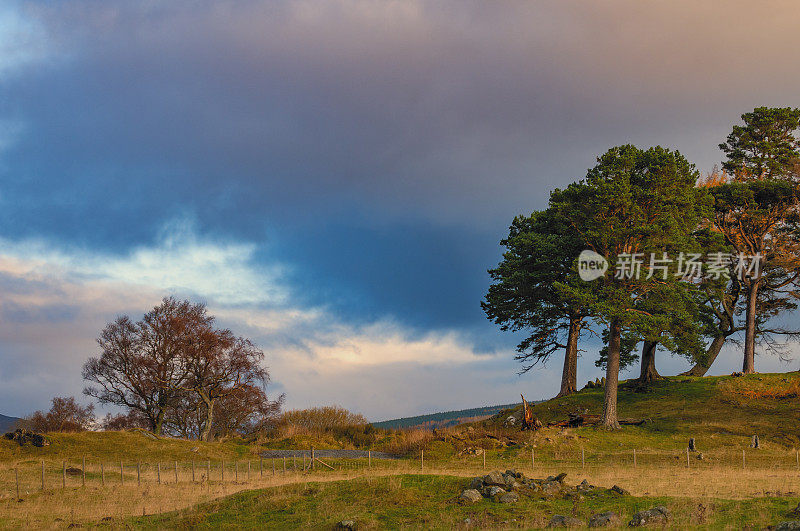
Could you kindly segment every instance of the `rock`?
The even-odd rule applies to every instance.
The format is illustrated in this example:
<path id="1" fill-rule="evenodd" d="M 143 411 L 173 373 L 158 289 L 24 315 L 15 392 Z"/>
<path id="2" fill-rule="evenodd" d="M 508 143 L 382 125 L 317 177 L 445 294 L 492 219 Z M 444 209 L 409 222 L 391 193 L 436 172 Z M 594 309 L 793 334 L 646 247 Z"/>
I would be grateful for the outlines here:
<path id="1" fill-rule="evenodd" d="M 549 495 L 555 495 L 561 493 L 563 488 L 563 484 L 557 481 L 546 481 L 541 484 L 541 489 L 544 494 Z"/>
<path id="2" fill-rule="evenodd" d="M 355 530 L 356 526 L 355 521 L 351 520 L 342 520 L 336 524 L 336 529 L 340 529 Z"/>
<path id="3" fill-rule="evenodd" d="M 584 526 L 584 522 L 576 518 L 568 516 L 561 515 L 555 514 L 551 519 L 546 527 L 549 528 L 571 528 L 582 527 Z"/>
<path id="4" fill-rule="evenodd" d="M 613 512 L 607 512 L 603 513 L 599 513 L 592 516 L 589 521 L 588 527 L 604 527 L 617 526 L 620 521 L 620 516 Z"/>
<path id="5" fill-rule="evenodd" d="M 800 521 L 786 521 L 778 524 L 774 527 L 774 531 L 783 531 L 800 530 Z"/>
<path id="6" fill-rule="evenodd" d="M 551 482 L 555 481 L 556 482 L 563 483 L 567 475 L 566 473 L 561 473 L 556 476 L 548 476 L 548 478 L 546 478 L 545 482 Z"/>
<path id="7" fill-rule="evenodd" d="M 26 444 L 30 444 L 36 447 L 50 446 L 50 441 L 44 435 L 26 430 L 27 429 L 17 429 L 12 432 L 6 433 L 5 438 L 16 442 L 21 446 L 25 446 Z"/>
<path id="8" fill-rule="evenodd" d="M 482 477 L 476 477 L 471 480 L 469 487 L 469 489 L 480 490 L 484 487 L 484 485 Z"/>
<path id="9" fill-rule="evenodd" d="M 576 490 L 581 491 L 587 491 L 595 488 L 593 485 L 589 484 L 587 480 L 585 478 L 580 484 L 576 486 Z"/>
<path id="10" fill-rule="evenodd" d="M 659 506 L 652 509 L 635 513 L 629 523 L 629 527 L 635 527 L 644 526 L 652 524 L 665 524 L 669 519 L 669 512 L 664 506 Z"/>
<path id="11" fill-rule="evenodd" d="M 483 495 L 488 498 L 493 498 L 506 492 L 506 490 L 498 486 L 489 486 L 484 489 Z"/>
<path id="12" fill-rule="evenodd" d="M 622 488 L 617 485 L 614 485 L 610 490 L 618 494 L 623 496 L 627 496 L 631 493 L 625 489 Z"/>
<path id="13" fill-rule="evenodd" d="M 515 478 L 516 479 L 524 479 L 524 475 L 523 474 L 518 472 L 514 469 L 510 469 L 506 470 L 505 475 L 511 476 Z"/>
<path id="14" fill-rule="evenodd" d="M 498 500 L 501 503 L 515 503 L 519 501 L 519 495 L 515 492 L 506 492 L 499 497 Z"/>
<path id="15" fill-rule="evenodd" d="M 506 481 L 502 474 L 498 471 L 493 471 L 488 474 L 482 478 L 483 484 L 487 486 L 506 486 Z"/>
<path id="16" fill-rule="evenodd" d="M 474 489 L 466 489 L 459 495 L 459 501 L 470 504 L 475 503 L 482 500 L 482 495 L 478 490 Z"/>
<path id="17" fill-rule="evenodd" d="M 698 453 L 696 457 L 697 460 L 704 460 L 704 456 L 703 453 Z"/>
<path id="18" fill-rule="evenodd" d="M 688 450 L 692 452 L 696 451 L 695 441 L 694 437 L 689 439 Z"/>
<path id="19" fill-rule="evenodd" d="M 754 449 L 760 449 L 759 440 L 758 435 L 753 435 L 750 447 Z"/>
<path id="20" fill-rule="evenodd" d="M 73 467 L 69 467 L 65 469 L 65 473 L 70 476 L 78 476 L 82 475 L 82 469 Z"/>
<path id="21" fill-rule="evenodd" d="M 505 420 L 504 424 L 509 427 L 514 427 L 516 424 L 516 419 L 514 416 L 510 416 Z"/>

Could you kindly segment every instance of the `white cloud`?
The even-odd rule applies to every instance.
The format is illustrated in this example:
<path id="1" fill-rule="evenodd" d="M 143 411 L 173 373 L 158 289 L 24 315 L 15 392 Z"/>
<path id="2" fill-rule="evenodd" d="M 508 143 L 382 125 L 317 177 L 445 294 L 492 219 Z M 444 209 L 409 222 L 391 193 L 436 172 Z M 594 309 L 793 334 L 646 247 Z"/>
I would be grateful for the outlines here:
<path id="1" fill-rule="evenodd" d="M 445 396 L 441 388 L 417 385 L 435 373 L 449 373 L 455 383 L 472 371 L 479 375 L 488 362 L 497 358 L 476 355 L 467 341 L 454 331 L 432 332 L 418 338 L 393 321 L 380 320 L 357 327 L 344 323 L 324 308 L 293 307 L 290 287 L 282 285 L 285 266 L 264 267 L 254 260 L 254 244 L 215 240 L 199 236 L 190 218 L 182 218 L 165 226 L 155 245 L 140 247 L 122 255 L 55 246 L 42 240 L 0 240 L 0 279 L 5 291 L 1 306 L 0 341 L 5 363 L 0 374 L 0 403 L 13 403 L 7 395 L 14 388 L 21 403 L 3 413 L 22 413 L 47 404 L 39 389 L 45 388 L 62 395 L 80 393 L 80 366 L 96 350 L 94 340 L 101 328 L 118 314 L 141 315 L 168 293 L 206 301 L 221 323 L 253 339 L 265 350 L 276 388 L 287 393 L 290 407 L 302 407 L 322 403 L 342 403 L 377 418 L 411 412 L 440 401 L 482 403 L 487 397 Z M 503 369 L 510 382 L 517 381 L 513 370 Z M 401 395 L 385 393 L 390 388 Z M 516 392 L 504 389 L 511 397 Z"/>

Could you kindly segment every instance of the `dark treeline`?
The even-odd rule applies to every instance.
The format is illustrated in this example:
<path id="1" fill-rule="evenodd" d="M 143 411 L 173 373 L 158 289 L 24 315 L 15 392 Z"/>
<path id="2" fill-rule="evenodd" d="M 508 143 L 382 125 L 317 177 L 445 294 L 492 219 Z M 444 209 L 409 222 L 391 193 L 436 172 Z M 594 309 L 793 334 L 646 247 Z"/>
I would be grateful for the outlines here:
<path id="1" fill-rule="evenodd" d="M 489 272 L 493 282 L 482 305 L 488 317 L 506 330 L 525 332 L 516 357 L 522 364 L 522 373 L 559 352 L 565 353 L 560 394 L 567 395 L 577 390 L 577 360 L 580 340 L 588 331 L 605 340 L 597 364 L 607 369 L 603 421 L 607 427 L 618 427 L 616 396 L 620 368 L 640 360 L 640 382 L 644 384 L 660 377 L 656 367 L 657 351 L 685 356 L 694 366 L 686 374 L 703 377 L 727 342 L 742 344 L 742 373 L 754 373 L 756 347 L 780 354 L 797 331 L 780 326 L 778 317 L 796 308 L 800 270 L 800 146 L 796 134 L 800 120 L 799 109 L 762 107 L 745 114 L 720 146 L 725 157 L 720 167 L 705 178 L 679 152 L 659 147 L 643 149 L 630 145 L 615 147 L 603 154 L 582 180 L 552 192 L 547 209 L 513 219 L 508 236 L 500 243 L 506 249 L 501 263 Z M 578 257 L 588 252 L 607 260 L 608 270 L 593 281 L 581 279 Z"/>

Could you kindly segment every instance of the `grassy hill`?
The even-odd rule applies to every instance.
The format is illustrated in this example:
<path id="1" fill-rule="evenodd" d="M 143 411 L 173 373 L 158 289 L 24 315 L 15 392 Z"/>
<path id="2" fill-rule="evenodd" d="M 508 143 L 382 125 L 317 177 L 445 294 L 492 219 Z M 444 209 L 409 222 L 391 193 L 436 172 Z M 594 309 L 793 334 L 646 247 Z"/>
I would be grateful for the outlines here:
<path id="1" fill-rule="evenodd" d="M 426 428 L 430 429 L 448 427 L 468 422 L 472 422 L 486 418 L 494 415 L 501 411 L 514 407 L 515 404 L 505 404 L 507 405 L 489 406 L 453 411 L 442 412 L 376 422 L 371 423 L 376 427 L 386 429 L 421 428 Z"/>
<path id="2" fill-rule="evenodd" d="M 618 400 L 618 410 L 621 418 L 646 419 L 647 423 L 638 427 L 627 427 L 619 432 L 610 432 L 592 427 L 580 428 L 573 431 L 587 437 L 586 444 L 597 448 L 634 445 L 666 448 L 685 444 L 689 436 L 702 440 L 706 448 L 733 444 L 739 446 L 753 435 L 758 435 L 762 443 L 785 448 L 800 448 L 800 372 L 786 373 L 696 378 L 678 376 L 662 379 L 642 388 L 633 381 L 621 382 Z M 544 424 L 566 420 L 570 412 L 602 414 L 603 389 L 585 389 L 571 396 L 542 402 L 533 406 L 533 411 Z M 509 413 L 518 410 L 519 406 L 498 415 L 485 424 L 499 426 Z"/>

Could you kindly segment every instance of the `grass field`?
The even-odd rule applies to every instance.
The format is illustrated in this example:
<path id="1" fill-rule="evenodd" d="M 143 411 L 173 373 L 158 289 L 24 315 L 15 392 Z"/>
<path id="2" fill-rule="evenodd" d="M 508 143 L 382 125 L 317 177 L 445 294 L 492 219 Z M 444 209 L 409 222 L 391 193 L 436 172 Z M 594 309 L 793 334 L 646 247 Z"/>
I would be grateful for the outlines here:
<path id="1" fill-rule="evenodd" d="M 7 528 L 106 524 L 151 527 L 233 526 L 306 527 L 329 528 L 340 519 L 356 520 L 361 527 L 459 527 L 468 519 L 473 527 L 537 527 L 556 514 L 575 514 L 585 519 L 592 511 L 616 510 L 628 519 L 637 510 L 664 503 L 674 514 L 674 526 L 702 525 L 715 529 L 770 525 L 790 518 L 800 493 L 800 461 L 795 447 L 800 433 L 800 409 L 795 391 L 800 375 L 794 373 L 736 378 L 673 378 L 657 382 L 646 390 L 621 388 L 620 407 L 622 417 L 648 418 L 648 423 L 612 432 L 592 427 L 566 429 L 546 428 L 535 433 L 503 428 L 501 418 L 424 435 L 404 460 L 327 460 L 334 470 L 319 466 L 314 471 L 302 472 L 302 460 L 288 461 L 285 474 L 282 460 L 259 461 L 258 452 L 267 447 L 287 447 L 289 440 L 200 442 L 153 439 L 142 433 L 51 434 L 52 445 L 44 448 L 22 447 L 4 439 L 0 444 L 0 526 Z M 572 485 L 584 479 L 603 488 L 618 484 L 633 494 L 622 498 L 608 495 L 582 501 L 576 507 L 571 500 L 526 498 L 511 506 L 484 501 L 466 508 L 453 502 L 470 476 L 513 467 L 534 478 L 566 472 Z M 594 389 L 534 406 L 543 422 L 563 420 L 570 411 L 599 412 L 602 391 Z M 688 438 L 695 437 L 699 453 L 685 453 Z M 758 434 L 762 449 L 749 449 L 750 436 Z M 63 480 L 64 465 L 76 469 Z M 124 467 L 124 485 L 120 479 L 120 460 Z M 86 458 L 85 485 L 81 468 Z M 43 462 L 45 487 L 41 490 Z"/>

